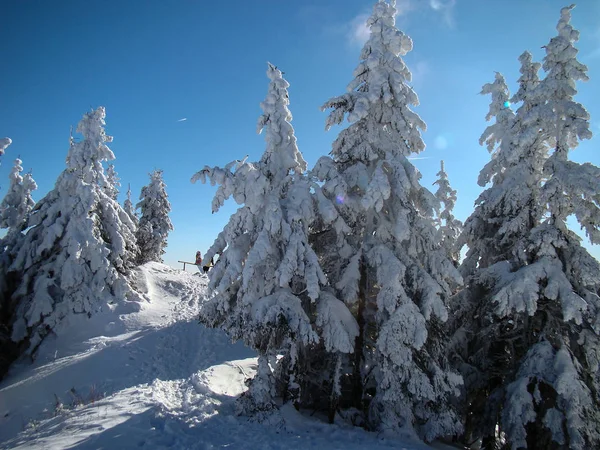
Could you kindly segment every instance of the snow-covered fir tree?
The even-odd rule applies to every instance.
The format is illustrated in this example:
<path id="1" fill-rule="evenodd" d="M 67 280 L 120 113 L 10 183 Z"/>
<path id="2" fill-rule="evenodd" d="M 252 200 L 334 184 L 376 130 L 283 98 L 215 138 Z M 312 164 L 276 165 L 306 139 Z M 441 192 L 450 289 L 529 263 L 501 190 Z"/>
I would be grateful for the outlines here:
<path id="1" fill-rule="evenodd" d="M 118 188 L 121 186 L 119 177 L 115 169 L 114 164 L 109 164 L 106 171 L 106 183 L 104 187 L 107 194 L 110 197 L 114 200 L 118 200 L 117 199 L 119 192 Z"/>
<path id="2" fill-rule="evenodd" d="M 37 185 L 34 180 L 31 174 L 20 175 L 23 170 L 21 159 L 17 158 L 14 162 L 14 166 L 9 175 L 10 185 L 6 194 L 0 205 L 0 228 L 5 228 L 9 229 L 8 233 L 22 231 L 26 225 L 28 217 L 35 204 L 30 192 L 37 189 Z"/>
<path id="3" fill-rule="evenodd" d="M 126 276 L 132 264 L 132 254 L 129 243 L 134 240 L 133 224 L 121 206 L 104 192 L 105 177 L 102 162 L 115 158 L 106 143 L 113 139 L 104 132 L 105 109 L 101 107 L 84 115 L 76 130 L 84 136 L 77 144 L 72 139 L 67 158 L 67 167 L 58 178 L 54 189 L 38 202 L 30 215 L 27 233 L 14 248 L 14 259 L 7 275 L 17 277 L 16 289 L 10 293 L 14 312 L 11 319 L 12 339 L 20 344 L 23 351 L 33 356 L 40 343 L 51 333 L 59 334 L 69 325 L 69 317 L 76 314 L 90 315 L 97 311 L 107 308 L 109 304 L 139 301 L 140 297 L 131 287 Z"/>
<path id="4" fill-rule="evenodd" d="M 17 158 L 9 176 L 10 186 L 0 206 L 0 228 L 8 229 L 6 235 L 0 239 L 0 380 L 8 368 L 10 364 L 18 354 L 17 346 L 10 339 L 10 321 L 13 310 L 13 306 L 8 295 L 15 281 L 15 277 L 8 275 L 8 270 L 14 258 L 14 249 L 19 241 L 23 236 L 21 232 L 26 226 L 29 214 L 35 204 L 30 192 L 38 188 L 30 173 L 21 177 L 22 168 L 21 160 Z"/>
<path id="5" fill-rule="evenodd" d="M 152 261 L 162 262 L 162 256 L 165 252 L 169 232 L 173 230 L 173 226 L 170 220 L 169 215 L 171 207 L 166 190 L 166 184 L 164 183 L 162 170 L 154 170 L 150 175 L 150 184 L 141 188 L 140 201 L 135 207 L 141 210 L 141 216 L 138 224 L 136 236 L 139 249 L 138 263 L 143 264 Z"/>
<path id="6" fill-rule="evenodd" d="M 126 194 L 126 198 L 124 202 L 123 207 L 126 213 L 127 213 L 131 220 L 135 225 L 137 231 L 137 227 L 139 223 L 139 219 L 136 212 L 135 208 L 131 199 L 131 190 L 130 185 L 128 185 L 128 189 Z"/>
<path id="7" fill-rule="evenodd" d="M 529 177 L 521 172 L 525 167 L 519 168 L 515 161 L 511 166 L 510 161 L 514 160 L 511 130 L 515 120 L 515 114 L 510 107 L 510 93 L 503 74 L 496 73 L 494 82 L 483 85 L 481 95 L 490 94 L 492 98 L 486 120 L 495 119 L 494 123 L 486 128 L 479 141 L 481 145 L 485 145 L 492 155 L 491 159 L 481 171 L 478 180 L 480 187 L 490 182 L 494 183 L 492 187 L 482 192 L 475 203 L 476 209 L 465 223 L 465 231 L 459 239 L 460 248 L 468 243 L 469 249 L 461 266 L 463 275 L 472 273 L 479 265 L 485 267 L 506 258 L 506 254 L 511 251 L 514 244 L 511 236 L 505 237 L 504 233 L 508 231 L 503 221 L 509 221 L 512 216 L 518 216 L 523 210 L 522 206 L 532 199 L 526 195 L 532 195 L 529 190 L 521 191 L 522 186 Z M 515 197 L 524 197 L 523 201 L 505 201 L 504 195 Z M 518 232 L 521 224 L 517 223 L 513 228 Z M 505 168 L 515 166 L 512 173 Z"/>
<path id="8" fill-rule="evenodd" d="M 445 171 L 444 161 L 440 162 L 440 171 L 435 175 L 439 178 L 433 184 L 438 186 L 435 196 L 443 206 L 443 208 L 437 217 L 438 233 L 440 242 L 445 249 L 448 257 L 452 260 L 455 265 L 458 265 L 460 257 L 456 242 L 462 230 L 462 222 L 453 215 L 453 211 L 457 198 L 457 191 L 453 190 L 450 184 L 447 173 Z"/>
<path id="9" fill-rule="evenodd" d="M 259 353 L 259 370 L 239 404 L 241 413 L 261 413 L 274 409 L 276 396 L 292 401 L 298 406 L 308 407 L 321 399 L 314 398 L 315 370 L 311 366 L 315 352 L 328 353 L 327 364 L 321 359 L 318 370 L 327 373 L 328 387 L 319 386 L 318 393 L 327 400 L 338 396 L 339 355 L 352 352 L 358 327 L 347 307 L 325 287 L 327 282 L 315 254 L 308 241 L 309 227 L 319 214 L 325 214 L 324 221 L 336 220 L 337 214 L 331 203 L 323 197 L 312 196 L 311 189 L 319 193 L 319 186 L 303 175 L 307 166 L 297 146 L 288 105 L 288 84 L 279 69 L 269 63 L 267 73 L 270 81 L 267 96 L 261 104 L 263 112 L 258 121 L 258 131 L 264 133 L 267 147 L 259 162 L 234 161 L 223 168 L 206 167 L 191 179 L 219 185 L 213 203 L 213 212 L 217 212 L 227 198 L 232 197 L 240 206 L 204 257 L 208 259 L 220 255 L 211 273 L 209 288 L 213 296 L 202 308 L 200 316 L 202 322 L 225 329 L 234 339 L 242 339 Z"/>
<path id="10" fill-rule="evenodd" d="M 481 439 L 485 449 L 502 447 L 537 449 L 584 449 L 600 447 L 599 379 L 600 331 L 600 265 L 580 244 L 580 238 L 566 227 L 567 216 L 573 213 L 593 243 L 597 241 L 600 224 L 598 211 L 600 169 L 588 163 L 578 164 L 568 160 L 568 153 L 577 146 L 579 139 L 590 139 L 589 115 L 583 106 L 574 100 L 576 80 L 587 80 L 586 67 L 577 61 L 575 43 L 580 35 L 570 24 L 572 6 L 562 9 L 556 35 L 547 46 L 543 66 L 547 76 L 541 81 L 537 78 L 538 64 L 532 63 L 529 53 L 523 54 L 519 92 L 515 98 L 521 105 L 509 128 L 500 124 L 493 161 L 482 172 L 480 180 L 492 181 L 492 186 L 482 194 L 475 211 L 465 224 L 464 241 L 477 251 L 478 260 L 468 262 L 469 284 L 461 296 L 467 305 L 462 316 L 466 321 L 455 337 L 455 342 L 463 342 L 462 369 L 467 381 L 467 441 Z M 497 126 L 502 120 L 495 113 Z"/>
<path id="11" fill-rule="evenodd" d="M 0 139 L 0 157 L 4 155 L 6 149 L 11 145 L 12 141 L 10 138 L 6 137 Z"/>
<path id="12" fill-rule="evenodd" d="M 332 110 L 327 121 L 327 128 L 342 122 L 346 115 L 351 125 L 340 133 L 333 145 L 330 157 L 321 157 L 313 171 L 324 182 L 323 189 L 330 198 L 336 199 L 340 213 L 351 229 L 345 240 L 340 240 L 338 264 L 342 267 L 331 272 L 343 299 L 353 312 L 360 327 L 353 362 L 353 371 L 348 378 L 348 403 L 362 412 L 369 428 L 416 435 L 428 441 L 461 432 L 461 421 L 451 404 L 462 382 L 460 375 L 450 369 L 443 347 L 445 339 L 442 325 L 448 318 L 446 301 L 454 286 L 463 282 L 460 275 L 438 242 L 433 216 L 436 197 L 419 184 L 421 175 L 408 159 L 411 154 L 421 152 L 426 147 L 420 135 L 427 125 L 410 107 L 418 104 L 418 97 L 410 86 L 411 74 L 401 57 L 412 49 L 412 40 L 395 27 L 395 2 L 378 1 L 367 23 L 371 35 L 362 50 L 359 64 L 345 94 L 330 99 L 322 108 Z"/>

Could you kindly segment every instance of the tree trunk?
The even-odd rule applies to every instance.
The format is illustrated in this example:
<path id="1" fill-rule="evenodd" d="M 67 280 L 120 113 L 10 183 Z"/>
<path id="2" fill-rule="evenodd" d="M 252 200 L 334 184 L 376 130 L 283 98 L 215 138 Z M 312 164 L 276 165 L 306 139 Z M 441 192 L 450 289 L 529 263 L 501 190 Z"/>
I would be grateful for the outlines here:
<path id="1" fill-rule="evenodd" d="M 363 388 L 362 369 L 364 358 L 364 344 L 365 340 L 364 336 L 365 330 L 365 317 L 367 286 L 367 270 L 365 258 L 362 255 L 360 263 L 360 275 L 358 301 L 358 306 L 357 321 L 359 328 L 359 333 L 355 340 L 354 359 L 354 371 L 353 404 L 358 410 L 363 411 Z"/>

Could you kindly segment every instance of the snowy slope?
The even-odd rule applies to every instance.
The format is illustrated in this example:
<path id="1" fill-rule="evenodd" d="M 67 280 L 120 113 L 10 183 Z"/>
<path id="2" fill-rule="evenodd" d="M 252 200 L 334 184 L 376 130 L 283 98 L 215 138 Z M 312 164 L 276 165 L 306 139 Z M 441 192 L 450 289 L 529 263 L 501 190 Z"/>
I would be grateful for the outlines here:
<path id="1" fill-rule="evenodd" d="M 34 364 L 17 364 L 0 386 L 0 449 L 115 449 L 144 448 L 204 449 L 221 448 L 254 449 L 313 448 L 376 449 L 391 448 L 412 450 L 429 448 L 422 444 L 387 438 L 342 424 L 329 425 L 307 414 L 302 415 L 291 408 L 283 408 L 280 420 L 269 425 L 252 422 L 234 414 L 234 399 L 245 389 L 244 380 L 254 373 L 256 362 L 254 353 L 240 344 L 232 344 L 222 331 L 203 328 L 196 320 L 199 307 L 204 298 L 207 281 L 206 277 L 184 272 L 156 263 L 150 263 L 140 267 L 138 285 L 149 300 L 139 312 L 114 311 L 70 323 L 70 334 L 45 342 Z"/>

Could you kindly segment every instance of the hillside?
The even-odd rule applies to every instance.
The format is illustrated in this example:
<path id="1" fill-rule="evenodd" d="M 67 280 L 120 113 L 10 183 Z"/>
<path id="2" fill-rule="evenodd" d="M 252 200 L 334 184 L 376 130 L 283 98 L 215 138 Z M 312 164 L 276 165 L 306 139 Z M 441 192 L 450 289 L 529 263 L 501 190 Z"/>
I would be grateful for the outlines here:
<path id="1" fill-rule="evenodd" d="M 204 276 L 180 271 L 161 264 L 151 263 L 141 266 L 138 276 L 138 289 L 144 292 L 148 301 L 136 312 L 112 311 L 71 323 L 71 332 L 57 339 L 45 341 L 34 364 L 18 362 L 0 385 L 0 449 L 120 449 L 139 448 L 158 449 L 269 448 L 420 449 L 430 448 L 421 444 L 385 438 L 344 424 L 328 425 L 308 412 L 301 414 L 292 409 L 282 409 L 280 418 L 269 424 L 255 423 L 234 414 L 234 399 L 245 389 L 244 380 L 254 373 L 256 362 L 254 353 L 240 344 L 232 344 L 222 331 L 204 328 L 196 319 L 198 310 L 204 298 L 207 280 Z"/>

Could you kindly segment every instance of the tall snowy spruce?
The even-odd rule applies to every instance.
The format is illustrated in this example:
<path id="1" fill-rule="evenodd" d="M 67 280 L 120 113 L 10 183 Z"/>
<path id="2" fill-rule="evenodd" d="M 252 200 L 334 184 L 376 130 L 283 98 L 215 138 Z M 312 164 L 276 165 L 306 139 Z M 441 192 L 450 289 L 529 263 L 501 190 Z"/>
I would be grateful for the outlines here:
<path id="1" fill-rule="evenodd" d="M 425 147 L 420 131 L 426 128 L 425 122 L 409 108 L 418 105 L 418 97 L 409 85 L 411 74 L 401 57 L 412 49 L 412 40 L 395 27 L 395 2 L 378 1 L 367 24 L 370 28 L 370 37 L 362 49 L 361 60 L 345 93 L 326 102 L 322 109 L 332 108 L 326 128 L 342 122 L 346 115 L 351 125 L 340 133 L 332 146 L 331 157 L 321 157 L 313 172 L 324 182 L 323 189 L 330 198 L 336 199 L 340 213 L 351 230 L 340 243 L 338 265 L 329 274 L 360 326 L 345 397 L 346 406 L 353 406 L 362 412 L 368 428 L 418 436 L 427 441 L 443 436 L 451 436 L 461 431 L 461 420 L 452 405 L 462 383 L 460 375 L 450 369 L 444 350 L 445 337 L 442 324 L 449 318 L 446 302 L 454 287 L 462 283 L 462 278 L 438 242 L 433 216 L 437 198 L 419 184 L 421 175 L 408 159 L 411 154 L 421 152 Z"/>
<path id="2" fill-rule="evenodd" d="M 21 231 L 26 228 L 29 215 L 35 203 L 30 193 L 38 187 L 30 174 L 21 175 L 22 170 L 21 161 L 18 157 L 9 176 L 10 186 L 0 206 L 0 228 L 8 229 L 5 236 L 0 239 L 0 379 L 2 378 L 11 363 L 18 355 L 18 348 L 12 341 L 10 337 L 10 321 L 14 307 L 7 294 L 11 289 L 15 280 L 15 276 L 8 276 L 8 269 L 14 259 L 14 249 L 23 236 Z"/>
<path id="3" fill-rule="evenodd" d="M 291 401 L 298 407 L 311 407 L 324 398 L 333 401 L 338 394 L 339 356 L 352 351 L 358 327 L 348 309 L 325 287 L 327 282 L 314 252 L 308 242 L 309 228 L 319 214 L 325 213 L 327 220 L 335 220 L 337 215 L 332 204 L 322 196 L 317 199 L 310 191 L 319 192 L 319 186 L 303 175 L 307 165 L 297 147 L 288 106 L 288 84 L 279 69 L 269 63 L 267 73 L 270 82 L 266 99 L 260 104 L 263 111 L 256 130 L 264 133 L 267 147 L 259 162 L 234 161 L 223 168 L 206 167 L 191 179 L 219 185 L 213 203 L 213 212 L 218 211 L 226 199 L 232 197 L 240 206 L 206 254 L 205 259 L 219 256 L 211 272 L 209 288 L 213 296 L 201 309 L 200 320 L 208 326 L 224 328 L 234 339 L 241 339 L 259 352 L 258 372 L 239 402 L 239 412 L 263 417 L 281 401 Z M 314 354 L 325 355 L 326 362 L 321 360 L 317 369 L 310 366 L 315 360 Z M 328 373 L 325 385 L 320 384 L 322 377 L 316 371 Z"/>
<path id="4" fill-rule="evenodd" d="M 438 186 L 435 196 L 443 206 L 437 217 L 438 237 L 447 255 L 457 267 L 460 257 L 457 247 L 457 240 L 462 230 L 462 222 L 453 215 L 453 211 L 457 198 L 457 191 L 451 187 L 445 168 L 444 161 L 440 162 L 440 171 L 436 174 L 438 178 L 433 184 Z"/>
<path id="5" fill-rule="evenodd" d="M 140 202 L 135 206 L 141 210 L 141 216 L 138 224 L 136 236 L 139 249 L 138 263 L 143 264 L 151 261 L 162 262 L 162 256 L 165 252 L 169 232 L 173 230 L 173 226 L 170 220 L 169 215 L 171 208 L 162 174 L 162 170 L 154 170 L 150 175 L 150 183 L 142 188 L 140 196 Z"/>
<path id="6" fill-rule="evenodd" d="M 120 205 L 107 195 L 103 189 L 105 177 L 101 162 L 115 158 L 106 144 L 112 140 L 104 131 L 105 109 L 101 107 L 96 110 L 85 114 L 77 129 L 84 137 L 76 144 L 72 139 L 67 158 L 67 169 L 59 176 L 54 189 L 38 202 L 29 217 L 27 233 L 14 248 L 14 260 L 8 270 L 8 275 L 18 280 L 15 291 L 9 292 L 14 312 L 11 319 L 12 339 L 20 345 L 23 352 L 32 355 L 49 334 L 59 334 L 69 325 L 69 317 L 79 314 L 90 315 L 115 303 L 122 304 L 141 299 L 132 289 L 126 276 L 132 264 L 129 243 L 134 240 L 132 223 Z"/>
<path id="7" fill-rule="evenodd" d="M 589 115 L 583 106 L 574 100 L 576 80 L 587 80 L 586 67 L 577 61 L 575 43 L 580 35 L 570 24 L 572 6 L 562 9 L 556 35 L 547 46 L 543 66 L 547 76 L 541 81 L 536 77 L 539 67 L 526 52 L 520 58 L 522 65 L 519 91 L 514 99 L 522 104 L 509 122 L 503 123 L 500 99 L 494 102 L 494 92 L 507 92 L 505 86 L 492 92 L 491 115 L 496 116 L 495 147 L 491 162 L 482 172 L 479 180 L 493 185 L 482 193 L 475 211 L 465 224 L 464 240 L 470 248 L 465 267 L 469 273 L 468 287 L 461 296 L 465 302 L 464 325 L 457 333 L 455 342 L 462 342 L 462 369 L 467 385 L 467 441 L 482 440 L 483 448 L 586 449 L 600 447 L 600 369 L 600 265 L 580 244 L 580 238 L 566 226 L 568 215 L 574 215 L 592 242 L 599 242 L 600 169 L 588 163 L 580 164 L 568 160 L 568 153 L 578 145 L 579 139 L 590 139 Z"/>

